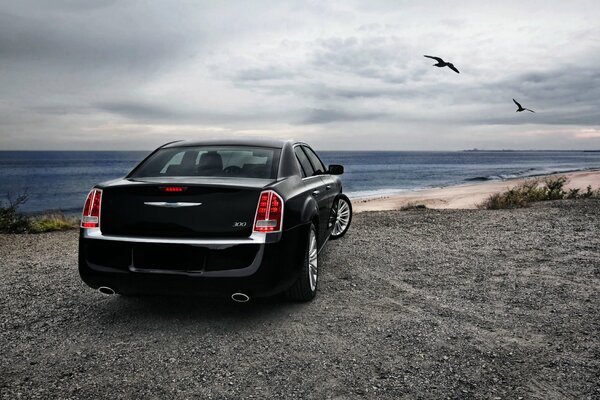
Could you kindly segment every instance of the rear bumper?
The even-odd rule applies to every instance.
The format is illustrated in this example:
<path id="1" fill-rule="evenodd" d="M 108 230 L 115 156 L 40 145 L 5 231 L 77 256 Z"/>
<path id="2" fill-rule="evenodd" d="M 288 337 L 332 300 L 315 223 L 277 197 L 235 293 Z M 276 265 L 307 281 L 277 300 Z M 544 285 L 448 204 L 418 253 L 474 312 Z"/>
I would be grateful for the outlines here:
<path id="1" fill-rule="evenodd" d="M 92 288 L 107 286 L 121 294 L 184 294 L 216 297 L 229 296 L 237 291 L 252 297 L 259 297 L 273 295 L 284 291 L 294 283 L 301 270 L 307 243 L 309 225 L 302 225 L 281 233 L 253 235 L 247 238 L 235 239 L 168 239 L 135 237 L 105 236 L 98 230 L 82 229 L 79 241 L 79 270 L 82 280 Z"/>

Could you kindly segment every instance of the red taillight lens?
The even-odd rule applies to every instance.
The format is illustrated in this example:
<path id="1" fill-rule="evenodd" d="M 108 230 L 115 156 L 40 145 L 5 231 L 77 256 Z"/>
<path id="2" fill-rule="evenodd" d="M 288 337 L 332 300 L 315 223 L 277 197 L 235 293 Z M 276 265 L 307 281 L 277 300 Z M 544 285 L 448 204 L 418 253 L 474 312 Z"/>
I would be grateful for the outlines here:
<path id="1" fill-rule="evenodd" d="M 92 189 L 88 195 L 85 204 L 83 211 L 81 222 L 81 227 L 86 228 L 96 228 L 100 226 L 100 212 L 101 204 L 102 190 L 98 189 Z"/>
<path id="2" fill-rule="evenodd" d="M 254 231 L 259 232 L 276 232 L 281 230 L 282 225 L 283 205 L 283 201 L 281 197 L 273 191 L 265 191 L 261 193 L 258 204 L 254 225 Z"/>

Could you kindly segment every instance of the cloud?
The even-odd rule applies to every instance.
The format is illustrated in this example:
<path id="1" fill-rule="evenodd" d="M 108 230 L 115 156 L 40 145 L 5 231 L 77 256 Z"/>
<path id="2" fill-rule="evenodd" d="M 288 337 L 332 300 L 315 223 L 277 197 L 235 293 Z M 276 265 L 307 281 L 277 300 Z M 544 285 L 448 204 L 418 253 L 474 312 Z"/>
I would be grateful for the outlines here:
<path id="1" fill-rule="evenodd" d="M 508 2 L 484 5 L 468 1 L 456 5 L 429 1 L 400 3 L 384 1 L 304 2 L 152 2 L 93 0 L 82 2 L 71 0 L 43 1 L 25 0 L 0 4 L 0 147 L 5 148 L 87 148 L 92 143 L 108 148 L 132 148 L 143 142 L 151 146 L 164 136 L 171 140 L 177 135 L 236 135 L 246 133 L 313 139 L 316 146 L 325 146 L 441 149 L 501 146 L 507 148 L 555 146 L 568 148 L 575 139 L 581 145 L 597 146 L 595 132 L 600 124 L 600 29 L 594 17 L 600 10 L 599 3 L 592 1 L 533 3 Z M 422 54 L 438 55 L 455 63 L 462 74 L 434 67 Z M 526 115 L 515 113 L 512 97 L 538 112 Z M 553 132 L 552 138 L 525 135 L 532 130 Z"/>
<path id="2" fill-rule="evenodd" d="M 576 138 L 581 139 L 600 139 L 600 129 L 581 129 L 577 131 L 576 131 L 574 135 Z"/>
<path id="3" fill-rule="evenodd" d="M 321 124 L 325 124 L 340 121 L 346 122 L 353 121 L 359 121 L 372 120 L 382 116 L 384 114 L 376 113 L 370 113 L 352 112 L 335 110 L 321 109 L 313 109 L 307 110 L 306 115 L 298 122 L 300 125 Z"/>
<path id="4" fill-rule="evenodd" d="M 276 80 L 285 79 L 294 77 L 294 73 L 286 69 L 279 67 L 267 67 L 265 68 L 260 68 L 244 69 L 238 72 L 235 78 L 238 81 L 255 81 Z"/>

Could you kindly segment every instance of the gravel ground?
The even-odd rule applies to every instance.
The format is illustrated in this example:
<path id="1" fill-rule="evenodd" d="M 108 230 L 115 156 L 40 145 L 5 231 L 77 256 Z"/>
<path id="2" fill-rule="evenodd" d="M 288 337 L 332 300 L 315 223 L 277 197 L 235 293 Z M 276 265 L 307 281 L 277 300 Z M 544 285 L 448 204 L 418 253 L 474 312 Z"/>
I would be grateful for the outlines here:
<path id="1" fill-rule="evenodd" d="M 526 209 L 501 211 L 470 210 L 358 213 L 346 238 L 328 244 L 321 254 L 319 295 L 311 304 L 292 304 L 274 299 L 241 304 L 192 298 L 151 298 L 135 299 L 102 295 L 84 286 L 77 273 L 77 231 L 34 235 L 0 235 L 0 392 L 2 398 L 135 398 L 154 399 L 177 398 L 371 398 L 600 399 L 600 200 L 550 202 Z"/>

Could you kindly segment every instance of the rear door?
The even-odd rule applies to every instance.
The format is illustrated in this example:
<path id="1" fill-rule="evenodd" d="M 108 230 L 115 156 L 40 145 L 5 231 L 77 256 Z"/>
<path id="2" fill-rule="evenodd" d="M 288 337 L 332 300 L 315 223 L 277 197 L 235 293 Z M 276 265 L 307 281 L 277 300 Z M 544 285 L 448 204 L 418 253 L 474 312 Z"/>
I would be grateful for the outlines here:
<path id="1" fill-rule="evenodd" d="M 330 216 L 334 201 L 339 190 L 336 186 L 335 180 L 328 174 L 326 167 L 314 151 L 308 146 L 304 145 L 303 148 L 316 174 L 319 175 L 323 183 L 322 187 L 323 192 L 320 207 L 322 208 L 320 212 L 321 216 L 320 216 L 324 230 L 324 237 L 329 234 L 330 224 Z"/>
<path id="2" fill-rule="evenodd" d="M 325 186 L 326 186 L 321 177 L 322 171 L 319 169 L 316 171 L 309 159 L 302 145 L 297 145 L 294 149 L 297 158 L 301 166 L 303 174 L 303 182 L 305 186 L 305 190 L 316 200 L 318 206 L 319 218 L 319 230 L 318 234 L 319 247 L 323 242 L 328 233 L 327 228 L 329 218 L 329 214 L 326 209 L 327 205 L 326 190 Z"/>

